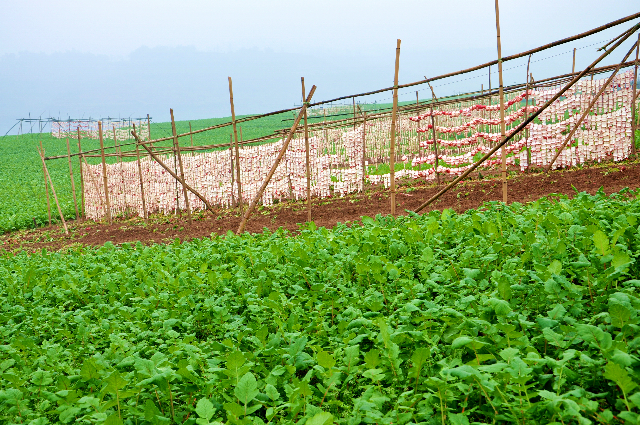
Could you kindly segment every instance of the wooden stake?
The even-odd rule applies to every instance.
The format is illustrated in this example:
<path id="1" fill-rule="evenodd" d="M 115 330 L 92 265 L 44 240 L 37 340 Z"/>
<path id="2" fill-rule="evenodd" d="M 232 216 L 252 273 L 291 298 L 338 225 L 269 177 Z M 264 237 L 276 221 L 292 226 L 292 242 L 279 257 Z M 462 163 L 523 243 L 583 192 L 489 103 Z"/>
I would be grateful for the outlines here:
<path id="1" fill-rule="evenodd" d="M 142 203 L 143 215 L 145 221 L 148 220 L 148 213 L 146 207 L 143 178 L 142 171 L 140 156 L 139 150 L 139 146 L 136 144 L 136 151 L 137 163 L 139 178 L 141 198 Z M 133 127 L 135 132 L 135 124 Z"/>
<path id="2" fill-rule="evenodd" d="M 235 197 L 235 193 L 233 189 L 235 185 L 234 168 L 233 142 L 233 136 L 234 135 L 230 134 L 230 140 L 229 149 L 231 164 L 231 190 L 232 206 L 236 206 L 237 205 Z"/>
<path id="3" fill-rule="evenodd" d="M 47 180 L 47 175 L 44 164 L 44 160 L 43 162 L 43 174 L 45 186 L 46 198 L 48 217 L 49 226 L 51 226 L 52 225 L 51 216 L 50 201 L 49 192 L 49 186 Z M 40 149 L 39 153 L 44 151 L 42 144 L 42 141 L 40 141 Z"/>
<path id="4" fill-rule="evenodd" d="M 394 217 L 396 214 L 396 195 L 395 172 L 395 154 L 396 124 L 398 104 L 398 84 L 399 62 L 401 40 L 397 39 L 394 81 L 393 100 L 393 104 L 391 126 L 390 160 L 390 180 L 391 202 L 391 213 Z"/>
<path id="5" fill-rule="evenodd" d="M 439 154 L 438 143 L 436 135 L 436 123 L 435 118 L 433 112 L 433 105 L 437 98 L 433 89 L 431 85 L 429 84 L 432 94 L 432 101 L 430 104 L 431 119 L 434 149 L 435 156 L 434 167 L 434 171 L 436 175 L 436 179 L 438 187 L 440 184 L 440 178 L 438 170 L 439 160 Z"/>
<path id="6" fill-rule="evenodd" d="M 113 126 L 113 131 L 114 147 L 117 157 L 118 163 L 120 167 L 120 171 L 121 177 L 124 205 L 127 206 L 126 187 L 124 176 L 124 172 L 122 162 L 122 152 L 120 147 L 117 141 L 116 130 L 115 126 Z"/>
<path id="7" fill-rule="evenodd" d="M 40 155 L 43 167 L 45 173 L 45 177 L 48 181 L 51 187 L 52 194 L 57 207 L 65 232 L 65 234 L 69 234 L 68 229 L 63 215 L 58 200 L 53 183 L 47 169 L 44 158 L 44 150 L 40 150 Z"/>
<path id="8" fill-rule="evenodd" d="M 304 130 L 305 140 L 306 162 L 306 180 L 307 214 L 307 222 L 312 222 L 311 205 L 311 179 L 310 156 L 310 151 L 308 131 L 307 115 L 307 111 L 305 107 L 304 116 Z M 305 89 L 304 77 L 301 77 L 302 91 L 302 97 L 303 102 L 306 96 Z M 354 130 L 355 128 L 355 99 L 354 97 Z"/>
<path id="9" fill-rule="evenodd" d="M 108 188 L 108 184 L 107 169 L 106 165 L 103 138 L 102 124 L 101 121 L 98 121 L 99 137 L 102 164 L 103 178 L 103 184 L 105 195 L 105 199 L 106 215 L 110 225 L 112 221 L 110 204 Z"/>
<path id="10" fill-rule="evenodd" d="M 492 103 L 492 99 L 491 92 L 492 94 L 491 77 L 491 66 L 489 66 L 489 82 L 488 80 L 489 85 L 488 89 L 489 95 L 489 107 Z"/>
<path id="11" fill-rule="evenodd" d="M 530 54 L 528 58 L 527 69 L 527 74 L 525 90 L 526 91 L 525 104 L 525 108 L 524 120 L 526 121 L 528 115 L 529 97 L 528 92 L 530 88 L 529 81 L 529 69 L 531 56 Z M 527 129 L 524 130 L 524 135 L 526 139 L 526 143 L 525 147 L 527 154 L 527 170 L 529 169 L 531 161 L 531 151 L 530 151 L 528 138 L 529 134 Z"/>
<path id="12" fill-rule="evenodd" d="M 148 132 L 148 138 L 149 142 L 151 140 L 150 123 L 150 117 L 148 113 L 147 115 Z"/>
<path id="13" fill-rule="evenodd" d="M 200 199 L 205 205 L 208 210 L 214 215 L 216 215 L 212 207 L 207 200 L 203 196 L 190 186 L 176 174 L 163 162 L 144 144 L 142 142 L 134 130 L 132 134 L 136 140 L 138 145 L 142 145 L 143 147 L 155 161 L 169 173 L 173 178 L 177 180 L 185 187 Z"/>
<path id="14" fill-rule="evenodd" d="M 241 213 L 242 211 L 242 187 L 240 175 L 239 152 L 238 139 L 234 106 L 233 93 L 232 85 L 232 81 L 231 77 L 228 77 L 230 97 L 230 101 L 232 117 L 232 123 L 234 135 L 235 142 L 236 170 L 236 175 L 238 190 L 238 203 Z"/>
<path id="15" fill-rule="evenodd" d="M 191 222 L 192 218 L 190 209 L 190 205 L 188 197 L 187 189 L 184 182 L 185 182 L 183 166 L 180 149 L 179 142 L 179 137 L 178 139 L 175 123 L 173 109 L 170 109 L 170 113 L 172 126 L 172 131 L 174 138 L 174 146 L 175 154 L 177 158 L 179 166 L 180 177 L 180 181 L 183 187 L 183 194 L 188 217 Z"/>
<path id="16" fill-rule="evenodd" d="M 499 16 L 499 0 L 495 0 L 496 25 L 497 33 L 498 64 L 499 78 L 500 115 L 501 125 L 500 123 L 501 136 L 501 140 L 504 140 L 506 135 L 505 120 L 505 110 L 504 101 L 503 80 L 502 61 L 501 48 L 500 29 Z M 506 204 L 508 200 L 507 191 L 506 153 L 505 147 L 503 143 L 501 150 L 502 168 L 502 182 L 503 202 Z"/>
<path id="17" fill-rule="evenodd" d="M 636 92 L 637 88 L 638 68 L 639 55 L 640 43 L 640 33 L 638 36 L 638 41 L 636 45 L 636 54 L 634 72 L 634 82 L 632 92 L 633 92 L 632 99 L 632 103 L 631 108 L 632 112 L 631 117 L 632 115 L 632 154 L 635 158 L 636 152 L 636 141 L 635 143 L 637 126 L 636 121 Z"/>
<path id="18" fill-rule="evenodd" d="M 363 112 L 363 125 L 362 148 L 362 156 L 361 160 L 362 174 L 362 182 L 363 192 L 365 188 L 366 178 L 366 166 L 365 162 L 366 140 L 366 121 L 367 117 L 366 112 Z"/>
<path id="19" fill-rule="evenodd" d="M 78 152 L 80 172 L 81 194 L 81 207 L 82 217 L 86 216 L 85 212 L 84 189 L 84 180 L 83 171 L 82 158 L 83 158 L 81 146 L 81 138 L 80 129 L 81 128 L 77 127 L 78 147 L 79 154 Z"/>
<path id="20" fill-rule="evenodd" d="M 71 159 L 71 155 L 69 142 L 69 138 L 67 136 L 66 141 L 68 156 L 69 170 L 72 189 L 73 198 L 76 215 L 76 220 L 78 220 L 79 216 L 79 212 L 77 202 L 75 186 Z"/>
<path id="21" fill-rule="evenodd" d="M 189 126 L 190 140 L 190 145 L 192 149 L 193 147 L 193 135 L 192 131 L 191 122 L 189 122 Z M 195 151 L 192 150 L 191 155 L 192 156 L 196 155 L 195 154 Z"/>
<path id="22" fill-rule="evenodd" d="M 353 128 L 355 131 L 356 127 L 356 112 L 355 97 L 352 98 L 353 104 Z"/>
<path id="23" fill-rule="evenodd" d="M 285 154 L 291 139 L 297 128 L 299 123 L 302 118 L 311 99 L 316 89 L 315 84 L 311 89 L 290 131 L 285 141 L 268 174 L 254 198 L 247 209 L 236 233 L 240 234 L 244 231 L 247 221 L 255 207 L 258 201 L 262 196 L 266 188 L 277 168 L 282 158 Z"/>
<path id="24" fill-rule="evenodd" d="M 576 52 L 576 48 L 574 48 L 573 51 L 573 57 L 572 70 L 572 74 L 576 73 L 575 72 L 575 64 Z"/>

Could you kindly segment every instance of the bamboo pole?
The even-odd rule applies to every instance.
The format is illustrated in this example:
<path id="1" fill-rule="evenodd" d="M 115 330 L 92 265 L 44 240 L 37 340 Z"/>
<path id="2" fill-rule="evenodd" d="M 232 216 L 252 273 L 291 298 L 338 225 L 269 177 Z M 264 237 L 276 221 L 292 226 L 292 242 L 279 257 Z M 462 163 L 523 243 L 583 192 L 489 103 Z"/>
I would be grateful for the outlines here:
<path id="1" fill-rule="evenodd" d="M 514 132 L 507 136 L 499 144 L 494 147 L 479 160 L 475 163 L 466 171 L 437 193 L 418 207 L 415 211 L 417 213 L 441 197 L 445 193 L 455 186 L 489 158 L 502 146 L 505 144 L 521 131 L 554 102 L 559 98 L 578 81 L 585 75 L 598 63 L 607 56 L 629 37 L 640 25 L 636 25 L 633 29 L 625 32 L 622 38 L 617 41 L 612 48 L 608 49 L 604 53 L 577 75 L 561 89 L 550 99 L 536 111 L 526 120 L 517 127 Z"/>
<path id="2" fill-rule="evenodd" d="M 310 156 L 310 151 L 308 131 L 307 115 L 307 111 L 305 107 L 304 114 L 304 131 L 305 141 L 306 163 L 306 186 L 307 208 L 307 221 L 310 222 L 312 221 L 311 207 L 311 179 Z M 304 102 L 306 96 L 305 89 L 304 77 L 301 77 L 302 91 L 302 98 Z M 354 97 L 354 131 L 355 129 L 355 99 Z"/>
<path id="3" fill-rule="evenodd" d="M 77 126 L 78 148 L 78 153 L 80 172 L 81 194 L 81 205 L 82 217 L 86 216 L 85 211 L 84 188 L 84 179 L 82 161 L 83 155 L 82 157 L 81 140 L 80 128 Z"/>
<path id="4" fill-rule="evenodd" d="M 431 118 L 434 149 L 435 156 L 434 167 L 434 171 L 436 175 L 436 179 L 438 187 L 440 184 L 440 178 L 438 170 L 439 156 L 438 142 L 436 135 L 436 123 L 435 118 L 433 112 L 433 104 L 438 101 L 432 86 L 431 86 L 429 82 L 429 87 L 431 91 L 432 95 L 432 101 L 430 105 Z"/>
<path id="5" fill-rule="evenodd" d="M 158 156 L 153 153 L 150 148 L 141 142 L 142 142 L 134 130 L 132 134 L 138 142 L 158 164 L 166 170 L 172 177 L 180 182 L 186 189 L 190 191 L 200 199 L 205 205 L 208 210 L 215 216 L 215 212 L 212 207 L 206 199 L 202 195 L 189 185 L 176 174 L 165 164 L 160 160 Z"/>
<path id="6" fill-rule="evenodd" d="M 390 180 L 391 202 L 391 215 L 396 216 L 396 195 L 395 172 L 395 150 L 396 128 L 397 111 L 398 107 L 398 80 L 399 66 L 400 48 L 401 40 L 397 39 L 394 81 L 393 100 L 393 107 L 391 125 L 391 139 L 389 156 L 390 154 Z"/>
<path id="7" fill-rule="evenodd" d="M 149 114 L 147 114 L 147 118 L 148 132 L 148 137 L 149 141 L 151 141 L 151 137 L 150 124 L 150 118 Z"/>
<path id="8" fill-rule="evenodd" d="M 263 182 L 258 192 L 248 207 L 245 213 L 237 231 L 237 234 L 241 234 L 244 230 L 248 219 L 255 207 L 258 201 L 262 196 L 266 188 L 277 168 L 281 160 L 284 155 L 292 137 L 294 134 L 303 115 L 306 110 L 308 105 L 316 89 L 315 84 L 311 89 L 289 133 L 286 140 L 283 143 L 282 147 L 271 168 L 267 176 Z"/>
<path id="9" fill-rule="evenodd" d="M 634 70 L 634 82 L 632 92 L 632 103 L 631 107 L 632 115 L 632 154 L 635 158 L 636 152 L 636 141 L 635 143 L 637 126 L 636 121 L 636 93 L 637 89 L 638 67 L 639 56 L 640 42 L 640 33 L 638 36 L 638 41 L 636 44 L 636 54 Z"/>
<path id="10" fill-rule="evenodd" d="M 118 163 L 120 167 L 121 180 L 124 202 L 125 207 L 127 205 L 126 188 L 127 190 L 125 183 L 123 166 L 122 161 L 122 152 L 117 142 L 116 129 L 114 124 L 113 129 L 114 148 L 118 159 Z"/>
<path id="11" fill-rule="evenodd" d="M 589 105 L 583 112 L 572 130 L 567 136 L 563 144 L 557 151 L 553 158 L 546 168 L 547 174 L 560 154 L 564 149 L 584 120 L 598 100 L 599 98 L 612 81 L 622 65 L 631 54 L 634 48 L 640 45 L 640 36 L 638 41 L 633 45 L 624 58 L 612 74 L 602 86 Z"/>
<path id="12" fill-rule="evenodd" d="M 363 112 L 363 125 L 362 148 L 362 156 L 361 160 L 362 174 L 362 182 L 363 192 L 365 188 L 366 178 L 366 166 L 365 162 L 366 140 L 366 121 L 367 117 L 366 112 Z"/>
<path id="13" fill-rule="evenodd" d="M 76 216 L 76 220 L 80 219 L 79 218 L 79 212 L 77 202 L 75 185 L 72 165 L 70 149 L 69 140 L 67 136 L 66 141 L 68 156 L 69 170 L 72 189 L 73 198 Z"/>
<path id="14" fill-rule="evenodd" d="M 188 198 L 187 188 L 185 187 L 185 183 L 184 172 L 180 149 L 179 140 L 176 129 L 174 117 L 173 109 L 170 109 L 170 113 L 172 126 L 172 131 L 174 138 L 174 143 L 175 155 L 177 159 L 179 167 L 180 177 L 181 177 L 180 182 L 182 184 L 183 194 L 185 202 L 185 206 L 187 211 L 188 220 L 192 221 L 189 199 Z"/>
<path id="15" fill-rule="evenodd" d="M 106 215 L 110 225 L 112 221 L 110 204 L 108 188 L 108 183 L 107 170 L 104 152 L 103 135 L 102 126 L 102 122 L 98 120 L 99 140 L 100 144 L 102 165 L 103 177 L 103 184 L 105 195 Z"/>
<path id="16" fill-rule="evenodd" d="M 43 174 L 45 186 L 46 198 L 48 217 L 49 226 L 53 225 L 52 224 L 51 215 L 50 201 L 49 192 L 49 186 L 47 180 L 47 176 L 45 168 L 44 161 L 43 162 Z M 39 153 L 44 151 L 42 144 L 42 141 L 40 141 L 40 149 Z"/>
<path id="17" fill-rule="evenodd" d="M 531 55 L 529 55 L 527 65 L 527 74 L 525 90 L 526 94 L 525 101 L 525 109 L 524 120 L 526 120 L 528 116 L 529 96 L 529 88 L 530 90 L 529 81 L 529 70 Z M 528 138 L 529 134 L 527 129 L 524 130 L 526 142 L 525 148 L 527 153 L 527 170 L 529 170 L 531 161 L 531 153 L 529 145 L 529 141 Z"/>
<path id="18" fill-rule="evenodd" d="M 141 198 L 143 213 L 144 221 L 148 220 L 148 213 L 146 208 L 146 204 L 143 179 L 142 169 L 139 150 L 139 146 L 136 145 L 137 168 L 138 168 L 139 179 Z M 135 132 L 135 124 L 133 128 Z"/>
<path id="19" fill-rule="evenodd" d="M 45 175 L 45 179 L 47 180 L 51 187 L 52 194 L 55 202 L 64 228 L 65 234 L 69 234 L 68 229 L 63 215 L 58 200 L 53 183 L 47 169 L 44 158 L 44 150 L 39 151 Z"/>
<path id="20" fill-rule="evenodd" d="M 576 52 L 576 48 L 574 48 L 573 51 L 573 55 L 572 70 L 572 74 L 575 73 L 575 66 Z"/>
<path id="21" fill-rule="evenodd" d="M 503 87 L 503 73 L 502 66 L 501 43 L 500 33 L 499 10 L 499 0 L 495 0 L 496 27 L 497 31 L 498 68 L 499 76 L 499 86 L 500 108 L 500 118 L 501 122 L 500 126 L 501 136 L 501 140 L 504 140 L 506 135 L 505 118 L 504 92 Z M 502 184 L 503 202 L 506 204 L 508 200 L 507 185 L 506 156 L 506 152 L 504 144 L 502 144 L 501 151 Z"/>
<path id="22" fill-rule="evenodd" d="M 239 151 L 237 129 L 237 125 L 235 115 L 234 103 L 233 94 L 232 81 L 231 77 L 228 77 L 230 97 L 230 101 L 232 118 L 232 123 L 235 142 L 236 170 L 236 175 L 238 191 L 238 204 L 241 213 L 242 211 L 242 206 L 243 202 L 242 195 L 242 189 L 239 159 Z"/>
<path id="23" fill-rule="evenodd" d="M 352 98 L 353 106 L 353 128 L 355 131 L 356 127 L 356 112 L 355 97 Z"/>
<path id="24" fill-rule="evenodd" d="M 236 206 L 237 205 L 236 200 L 234 189 L 235 186 L 234 167 L 233 142 L 233 136 L 234 135 L 230 134 L 230 138 L 229 149 L 231 165 L 231 196 L 232 206 Z"/>

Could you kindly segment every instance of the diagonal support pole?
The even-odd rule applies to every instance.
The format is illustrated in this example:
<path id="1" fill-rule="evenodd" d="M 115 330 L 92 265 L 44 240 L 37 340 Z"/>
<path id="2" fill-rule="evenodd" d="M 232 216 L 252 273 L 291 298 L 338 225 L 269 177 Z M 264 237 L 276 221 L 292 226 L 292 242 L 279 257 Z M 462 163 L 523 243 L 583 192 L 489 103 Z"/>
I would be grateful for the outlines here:
<path id="1" fill-rule="evenodd" d="M 262 185 L 249 206 L 241 222 L 237 231 L 237 234 L 241 234 L 244 230 L 248 219 L 255 208 L 259 200 L 262 196 L 266 188 L 277 168 L 286 151 L 291 139 L 295 132 L 298 125 L 306 112 L 308 105 L 316 90 L 315 84 L 311 89 L 303 104 L 303 106 L 298 115 L 286 139 L 267 176 L 263 182 Z"/>
<path id="2" fill-rule="evenodd" d="M 134 130 L 131 133 L 139 144 L 148 152 L 150 156 L 172 176 L 176 180 L 183 185 L 183 187 L 190 191 L 200 199 L 205 204 L 207 209 L 214 215 L 216 214 L 212 207 L 207 200 L 203 196 L 190 186 L 186 183 L 177 175 L 153 153 L 149 147 L 145 144 L 143 144 L 139 137 Z"/>
<path id="3" fill-rule="evenodd" d="M 533 121 L 541 113 L 560 97 L 594 67 L 598 63 L 608 55 L 640 28 L 640 24 L 637 24 L 625 32 L 623 36 L 616 42 L 614 46 L 607 50 L 593 62 L 577 75 L 539 109 L 535 112 L 526 120 L 517 127 L 514 132 L 507 136 L 479 160 L 475 163 L 466 171 L 444 188 L 428 200 L 419 206 L 415 211 L 417 213 L 435 201 L 455 186 L 488 159 L 504 145 Z"/>

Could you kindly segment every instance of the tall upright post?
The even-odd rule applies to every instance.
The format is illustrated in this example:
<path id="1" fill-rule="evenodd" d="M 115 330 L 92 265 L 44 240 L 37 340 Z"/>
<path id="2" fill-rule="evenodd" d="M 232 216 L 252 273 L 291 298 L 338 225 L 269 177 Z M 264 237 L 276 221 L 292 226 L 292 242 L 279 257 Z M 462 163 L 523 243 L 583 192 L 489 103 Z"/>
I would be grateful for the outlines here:
<path id="1" fill-rule="evenodd" d="M 528 117 L 529 95 L 529 69 L 531 56 L 530 54 L 528 58 L 527 69 L 527 75 L 525 88 L 526 92 L 525 103 L 525 109 L 524 120 L 526 121 Z M 526 143 L 525 147 L 527 155 L 527 170 L 529 169 L 531 161 L 531 154 L 528 137 L 529 136 L 527 128 L 524 131 L 524 135 Z"/>
<path id="2" fill-rule="evenodd" d="M 143 215 L 145 222 L 148 218 L 148 215 L 146 207 L 146 202 L 145 197 L 141 163 L 138 143 L 136 143 L 136 151 L 137 165 L 139 177 L 140 190 L 143 213 Z M 135 123 L 133 126 L 133 130 L 135 133 Z"/>
<path id="3" fill-rule="evenodd" d="M 51 216 L 50 201 L 49 192 L 49 186 L 47 181 L 47 177 L 44 160 L 42 161 L 44 181 L 45 185 L 46 199 L 49 226 L 51 226 L 52 225 Z M 41 151 L 43 156 L 44 154 L 44 150 L 42 145 L 42 141 L 40 141 L 40 149 L 39 154 Z"/>
<path id="4" fill-rule="evenodd" d="M 102 122 L 98 120 L 99 139 L 100 145 L 102 166 L 103 178 L 103 184 L 105 195 L 106 215 L 110 225 L 112 221 L 110 204 L 108 188 L 108 184 L 107 169 L 106 164 L 104 147 L 102 126 Z"/>
<path id="5" fill-rule="evenodd" d="M 231 77 L 228 77 L 230 97 L 230 101 L 232 118 L 232 123 L 234 135 L 235 145 L 236 176 L 238 191 L 238 203 L 241 213 L 242 211 L 242 188 L 240 175 L 239 154 L 238 138 L 236 124 L 236 120 L 235 115 L 233 94 L 232 81 Z"/>
<path id="6" fill-rule="evenodd" d="M 399 62 L 401 40 L 397 39 L 394 81 L 393 102 L 391 129 L 390 158 L 390 180 L 391 202 L 391 213 L 394 217 L 396 214 L 396 196 L 395 173 L 395 150 L 396 128 L 396 124 L 398 104 L 398 84 Z"/>
<path id="7" fill-rule="evenodd" d="M 151 139 L 150 122 L 150 117 L 148 113 L 147 115 L 147 119 L 148 131 L 148 136 L 149 142 Z"/>
<path id="8" fill-rule="evenodd" d="M 575 64 L 576 52 L 576 48 L 573 49 L 573 53 L 572 70 L 572 74 L 576 73 L 575 72 Z"/>
<path id="9" fill-rule="evenodd" d="M 233 189 L 235 185 L 234 168 L 233 142 L 233 136 L 234 135 L 230 134 L 230 140 L 229 147 L 230 159 L 231 181 L 231 204 L 232 206 L 236 206 L 235 194 Z"/>
<path id="10" fill-rule="evenodd" d="M 489 100 L 489 105 L 493 104 L 492 103 L 492 99 L 491 92 L 492 94 L 491 76 L 491 67 L 489 64 L 488 71 L 488 82 Z"/>
<path id="11" fill-rule="evenodd" d="M 420 154 L 420 133 L 416 132 L 417 138 L 417 145 L 416 150 L 418 157 Z M 416 112 L 419 113 L 419 109 L 418 111 L 419 105 L 419 94 L 417 90 L 416 91 Z M 420 171 L 421 167 L 421 164 L 418 164 L 418 168 Z"/>
<path id="12" fill-rule="evenodd" d="M 304 114 L 304 130 L 305 140 L 306 162 L 306 186 L 307 208 L 307 221 L 310 222 L 312 221 L 311 208 L 311 180 L 310 157 L 310 150 L 308 132 L 307 114 L 307 110 L 305 107 Z M 306 96 L 305 85 L 304 81 L 304 77 L 301 77 L 302 91 L 302 95 L 303 103 Z M 354 129 L 355 127 L 355 97 L 354 99 Z M 302 106 L 308 106 L 307 104 Z"/>
<path id="13" fill-rule="evenodd" d="M 365 159 L 366 151 L 366 121 L 367 117 L 366 112 L 363 112 L 363 126 L 362 149 L 362 156 L 361 160 L 362 174 L 362 183 L 363 191 L 364 191 L 366 179 L 366 163 Z"/>
<path id="14" fill-rule="evenodd" d="M 435 157 L 434 166 L 434 171 L 436 175 L 436 179 L 438 187 L 440 184 L 440 178 L 438 170 L 439 156 L 438 144 L 436 134 L 436 124 L 433 109 L 433 103 L 436 101 L 436 97 L 432 87 L 429 84 L 432 94 L 432 101 L 430 105 L 430 111 L 432 127 L 433 140 Z"/>
<path id="15" fill-rule="evenodd" d="M 501 44 L 500 34 L 499 11 L 499 0 L 495 0 L 496 25 L 497 33 L 498 66 L 499 76 L 499 86 L 500 108 L 500 118 L 501 122 L 500 126 L 501 132 L 501 140 L 504 140 L 506 135 L 505 120 L 504 94 L 503 87 L 503 74 L 502 67 Z M 507 193 L 506 152 L 505 147 L 503 144 L 501 148 L 502 172 L 502 182 L 503 202 L 506 204 L 508 200 Z"/>
<path id="16" fill-rule="evenodd" d="M 122 156 L 122 152 L 120 147 L 117 141 L 116 130 L 115 124 L 113 127 L 113 132 L 114 146 L 120 168 L 121 179 L 122 187 L 124 202 L 124 206 L 127 207 L 127 201 L 126 192 L 127 188 L 125 184 L 123 165 Z"/>
<path id="17" fill-rule="evenodd" d="M 352 98 L 353 106 L 353 128 L 355 131 L 356 127 L 356 112 L 355 97 Z M 306 113 L 305 114 L 306 116 Z"/>
<path id="18" fill-rule="evenodd" d="M 81 206 L 82 216 L 85 216 L 84 205 L 85 205 L 84 198 L 84 181 L 83 170 L 82 157 L 81 138 L 80 129 L 78 125 L 77 129 L 78 147 L 79 155 L 78 153 L 79 161 L 80 172 L 81 194 Z"/>
<path id="19" fill-rule="evenodd" d="M 640 43 L 640 33 L 638 36 L 638 42 L 636 46 L 636 54 L 634 72 L 634 76 L 632 93 L 632 103 L 631 107 L 632 115 L 632 155 L 636 156 L 636 145 L 635 140 L 636 136 L 635 134 L 637 129 L 636 112 L 636 92 L 637 88 L 638 68 L 639 55 Z"/>
<path id="20" fill-rule="evenodd" d="M 76 215 L 76 220 L 78 220 L 79 216 L 79 212 L 77 202 L 75 186 L 72 165 L 70 147 L 69 143 L 69 139 L 67 136 L 66 141 L 68 156 L 69 170 L 72 189 L 73 198 Z"/>
<path id="21" fill-rule="evenodd" d="M 192 220 L 190 206 L 187 189 L 184 183 L 185 182 L 183 166 L 180 150 L 179 141 L 175 124 L 173 109 L 170 109 L 170 113 L 172 126 L 172 130 L 174 141 L 174 146 L 175 154 L 177 158 L 179 167 L 180 176 L 184 199 L 188 217 L 191 222 Z"/>
<path id="22" fill-rule="evenodd" d="M 190 145 L 192 149 L 193 147 L 193 138 L 191 122 L 189 122 L 190 141 Z M 195 155 L 195 152 L 192 150 L 191 154 L 192 156 Z"/>

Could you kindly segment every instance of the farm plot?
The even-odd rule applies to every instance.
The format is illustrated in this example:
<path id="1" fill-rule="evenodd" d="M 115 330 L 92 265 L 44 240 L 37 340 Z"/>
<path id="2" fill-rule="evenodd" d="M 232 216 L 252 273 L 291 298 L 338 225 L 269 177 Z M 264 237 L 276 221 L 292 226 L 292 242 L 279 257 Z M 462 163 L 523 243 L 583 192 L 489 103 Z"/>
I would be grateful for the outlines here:
<path id="1" fill-rule="evenodd" d="M 640 409 L 638 315 L 639 233 L 639 193 L 627 190 L 613 196 L 580 194 L 571 200 L 562 197 L 506 206 L 495 203 L 458 215 L 448 210 L 421 216 L 364 218 L 361 225 L 317 229 L 312 225 L 293 238 L 282 232 L 212 238 L 168 245 L 83 248 L 71 253 L 22 254 L 1 258 L 0 417 L 5 423 L 230 423 L 384 424 L 425 423 L 635 423 Z"/>
<path id="2" fill-rule="evenodd" d="M 18 136 L 8 136 L 0 137 L 0 154 L 7 160 L 0 162 L 0 233 L 29 228 L 42 226 L 48 224 L 45 189 L 41 162 L 38 156 L 37 149 L 41 140 L 48 156 L 67 155 L 66 140 L 55 137 L 50 133 L 28 133 L 25 127 L 25 134 Z M 75 210 L 73 202 L 68 163 L 66 159 L 48 161 L 47 165 L 58 195 L 63 213 L 66 219 L 75 218 Z M 276 116 L 257 121 L 243 125 L 244 136 L 255 137 L 260 134 L 269 133 L 282 126 L 282 116 Z M 229 132 L 220 130 L 195 135 L 193 139 L 194 145 L 205 145 L 229 142 Z M 171 128 L 170 123 L 155 123 L 151 122 L 151 136 L 170 136 Z M 229 117 L 216 119 L 196 120 L 191 122 L 193 130 L 229 121 Z M 99 141 L 82 138 L 82 150 L 99 149 Z M 73 162 L 75 182 L 79 196 L 80 180 L 78 159 L 74 156 Z M 189 121 L 179 121 L 175 124 L 180 132 L 189 132 Z M 70 139 L 70 149 L 72 154 L 79 152 L 77 140 Z M 59 222 L 52 199 L 53 223 Z M 100 158 L 85 158 L 89 164 L 99 163 Z M 113 164 L 117 162 L 117 158 L 107 157 L 107 163 Z M 113 147 L 113 140 L 108 140 L 106 145 Z M 170 144 L 160 142 L 159 146 Z M 182 140 L 186 144 L 190 144 L 188 140 Z M 124 151 L 132 148 L 125 146 Z"/>

